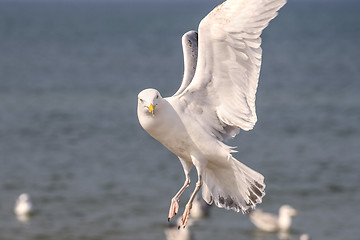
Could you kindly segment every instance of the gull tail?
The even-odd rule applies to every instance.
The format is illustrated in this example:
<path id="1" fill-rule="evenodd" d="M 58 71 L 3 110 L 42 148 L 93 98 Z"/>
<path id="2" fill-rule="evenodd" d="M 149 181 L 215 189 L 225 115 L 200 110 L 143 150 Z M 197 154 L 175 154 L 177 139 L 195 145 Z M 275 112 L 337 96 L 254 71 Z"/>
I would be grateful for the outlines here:
<path id="1" fill-rule="evenodd" d="M 214 165 L 210 164 L 203 172 L 203 182 L 202 195 L 204 199 L 208 204 L 212 204 L 213 201 L 217 207 L 233 210 L 239 212 L 247 213 L 250 209 L 254 209 L 257 204 L 262 202 L 262 199 L 265 195 L 265 187 L 263 175 L 253 170 L 229 155 L 226 164 L 218 164 Z"/>

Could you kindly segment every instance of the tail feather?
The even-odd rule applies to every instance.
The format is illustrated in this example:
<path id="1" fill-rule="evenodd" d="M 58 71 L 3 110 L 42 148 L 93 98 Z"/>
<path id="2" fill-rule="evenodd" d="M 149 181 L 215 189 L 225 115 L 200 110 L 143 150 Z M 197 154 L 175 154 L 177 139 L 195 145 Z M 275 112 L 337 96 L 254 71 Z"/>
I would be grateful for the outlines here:
<path id="1" fill-rule="evenodd" d="M 254 209 L 257 204 L 261 203 L 265 193 L 264 188 L 265 190 L 264 178 L 261 174 L 253 170 L 235 159 L 231 156 L 229 156 L 227 164 L 212 165 L 212 167 L 206 168 L 203 174 L 203 187 L 202 194 L 205 201 L 210 204 L 214 202 L 216 206 L 227 209 L 231 209 L 238 212 L 241 211 L 244 213 L 250 209 Z"/>

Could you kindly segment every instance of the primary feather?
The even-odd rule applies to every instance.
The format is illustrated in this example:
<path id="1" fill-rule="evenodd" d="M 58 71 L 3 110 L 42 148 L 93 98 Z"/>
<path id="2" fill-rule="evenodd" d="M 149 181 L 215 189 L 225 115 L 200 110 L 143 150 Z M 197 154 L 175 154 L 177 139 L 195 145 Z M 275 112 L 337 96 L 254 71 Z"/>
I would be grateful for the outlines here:
<path id="1" fill-rule="evenodd" d="M 193 31 L 189 31 L 183 35 L 182 40 L 182 44 L 184 60 L 184 74 L 181 86 L 178 90 L 174 95 L 175 96 L 180 94 L 185 90 L 192 80 L 194 76 L 196 68 L 198 55 L 198 34 L 197 32 L 192 30 Z"/>
<path id="2" fill-rule="evenodd" d="M 261 40 L 260 36 L 264 28 L 268 25 L 269 21 L 277 15 L 277 11 L 287 2 L 284 0 L 228 0 L 216 8 L 205 17 L 201 22 L 199 28 L 199 54 L 196 72 L 193 80 L 181 97 L 185 99 L 190 99 L 195 95 L 201 97 L 212 110 L 209 114 L 216 115 L 211 118 L 218 118 L 219 122 L 214 122 L 211 131 L 217 131 L 222 135 L 226 130 L 224 126 L 236 127 L 245 130 L 251 130 L 256 123 L 257 119 L 255 108 L 255 101 L 262 58 Z"/>

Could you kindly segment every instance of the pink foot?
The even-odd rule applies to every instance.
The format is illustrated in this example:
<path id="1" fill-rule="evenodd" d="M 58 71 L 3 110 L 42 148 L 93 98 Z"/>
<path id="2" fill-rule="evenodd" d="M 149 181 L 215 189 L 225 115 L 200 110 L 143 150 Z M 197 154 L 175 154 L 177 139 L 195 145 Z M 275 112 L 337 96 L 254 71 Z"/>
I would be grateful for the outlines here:
<path id="1" fill-rule="evenodd" d="M 188 222 L 190 215 L 191 205 L 187 204 L 181 220 L 181 224 L 178 228 L 182 227 L 185 228 Z"/>
<path id="2" fill-rule="evenodd" d="M 179 206 L 178 202 L 179 200 L 175 198 L 174 197 L 171 201 L 170 209 L 169 210 L 168 221 L 170 221 L 178 212 Z"/>

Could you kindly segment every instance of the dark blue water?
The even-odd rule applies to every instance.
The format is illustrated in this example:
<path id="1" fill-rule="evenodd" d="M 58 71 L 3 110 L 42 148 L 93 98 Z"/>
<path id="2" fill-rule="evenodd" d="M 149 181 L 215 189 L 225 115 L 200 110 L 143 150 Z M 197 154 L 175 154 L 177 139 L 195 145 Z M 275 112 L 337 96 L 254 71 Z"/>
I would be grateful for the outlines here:
<path id="1" fill-rule="evenodd" d="M 173 94 L 179 85 L 182 75 L 181 37 L 184 32 L 196 28 L 199 22 L 218 2 L 194 4 L 147 4 L 143 5 L 114 3 L 0 3 L 0 239 L 105 239 L 165 239 L 164 230 L 167 226 L 167 216 L 170 200 L 183 182 L 183 172 L 178 160 L 138 126 L 136 113 L 137 93 L 145 88 L 156 87 L 165 97 Z M 230 143 L 238 147 L 236 158 L 266 176 L 267 194 L 261 206 L 265 211 L 274 212 L 283 204 L 291 204 L 300 214 L 295 217 L 288 239 L 298 239 L 300 234 L 307 233 L 314 239 L 359 239 L 360 160 L 360 49 L 358 44 L 360 37 L 359 3 L 302 3 L 290 2 L 263 33 L 263 64 L 257 96 L 258 122 L 254 130 L 242 133 Z M 276 233 L 258 232 L 244 215 L 213 208 L 210 217 L 189 228 L 197 239 L 280 239 Z M 20 222 L 13 214 L 14 199 L 22 192 L 30 193 L 38 211 L 28 222 Z M 190 190 L 181 199 L 181 204 L 187 201 Z"/>

